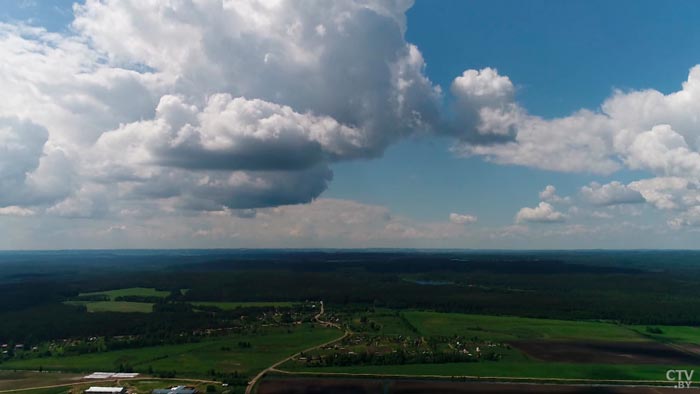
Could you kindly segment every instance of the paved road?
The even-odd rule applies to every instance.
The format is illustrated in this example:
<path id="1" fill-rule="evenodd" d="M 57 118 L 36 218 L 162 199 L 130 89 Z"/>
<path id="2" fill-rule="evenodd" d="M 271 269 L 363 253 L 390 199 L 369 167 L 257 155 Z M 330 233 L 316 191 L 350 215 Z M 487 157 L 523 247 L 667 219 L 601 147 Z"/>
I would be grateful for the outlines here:
<path id="1" fill-rule="evenodd" d="M 325 343 L 305 349 L 277 362 L 259 373 L 250 381 L 246 389 L 245 394 L 252 394 L 255 386 L 268 372 L 277 371 L 277 367 L 298 356 L 302 353 L 309 352 L 327 346 L 331 345 L 344 339 L 353 333 L 346 329 L 343 336 Z M 325 312 L 323 301 L 320 301 L 320 312 L 313 317 L 321 325 L 342 329 L 340 325 L 329 321 L 322 320 L 321 318 Z"/>

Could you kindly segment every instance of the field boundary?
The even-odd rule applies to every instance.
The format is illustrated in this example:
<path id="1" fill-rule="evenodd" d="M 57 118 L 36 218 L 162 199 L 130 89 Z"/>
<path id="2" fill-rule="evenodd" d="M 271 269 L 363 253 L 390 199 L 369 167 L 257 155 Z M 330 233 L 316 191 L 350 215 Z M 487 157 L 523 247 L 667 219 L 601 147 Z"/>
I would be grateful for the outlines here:
<path id="1" fill-rule="evenodd" d="M 519 377 L 463 375 L 455 375 L 449 376 L 445 375 L 423 374 L 394 374 L 372 373 L 330 372 L 294 371 L 284 370 L 273 368 L 269 371 L 280 375 L 293 376 L 330 377 L 371 378 L 390 379 L 443 380 L 454 381 L 477 382 L 508 383 L 551 384 L 562 384 L 586 386 L 602 386 L 611 385 L 633 387 L 657 387 L 663 384 L 668 385 L 670 381 L 664 380 L 642 380 L 608 379 L 554 378 L 541 378 Z"/>

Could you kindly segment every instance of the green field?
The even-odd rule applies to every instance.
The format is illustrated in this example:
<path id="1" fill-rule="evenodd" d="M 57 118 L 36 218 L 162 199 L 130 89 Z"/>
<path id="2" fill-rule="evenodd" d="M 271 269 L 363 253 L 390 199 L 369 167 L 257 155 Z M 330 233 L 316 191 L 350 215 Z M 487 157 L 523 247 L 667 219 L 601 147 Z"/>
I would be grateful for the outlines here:
<path id="1" fill-rule="evenodd" d="M 657 380 L 665 381 L 665 372 L 670 368 L 693 369 L 693 366 L 650 365 L 622 365 L 543 362 L 531 359 L 514 349 L 505 354 L 502 361 L 483 361 L 466 363 L 386 365 L 337 366 L 327 367 L 308 367 L 292 362 L 284 364 L 281 369 L 311 373 L 334 373 L 416 375 L 530 378 L 547 379 Z M 453 336 L 477 337 L 481 340 L 503 341 L 518 340 L 533 340 L 648 341 L 656 338 L 646 332 L 646 326 L 626 326 L 601 322 L 572 321 L 496 316 L 457 314 L 417 311 L 408 311 L 401 313 L 408 323 L 419 331 L 417 335 L 426 337 Z M 663 333 L 655 336 L 664 337 L 666 341 L 698 343 L 700 328 L 659 326 Z M 380 314 L 369 318 L 376 321 L 386 319 L 387 331 L 409 335 L 404 323 L 390 314 Z"/>
<path id="2" fill-rule="evenodd" d="M 403 312 L 404 317 L 424 336 L 450 336 L 459 335 L 467 337 L 478 337 L 485 340 L 502 341 L 525 339 L 571 340 L 630 341 L 644 341 L 648 339 L 636 331 L 624 326 L 609 323 L 526 318 L 516 317 L 492 316 L 414 311 Z"/>
<path id="3" fill-rule="evenodd" d="M 407 336 L 415 336 L 416 332 L 412 328 L 401 316 L 397 311 L 386 309 L 377 309 L 373 312 L 369 313 L 363 313 L 352 317 L 352 321 L 353 325 L 352 330 L 359 333 L 366 333 L 375 335 L 398 336 L 396 335 Z M 375 329 L 366 324 L 363 326 L 359 316 L 366 318 L 367 322 L 375 323 Z M 377 331 L 376 326 L 380 327 Z"/>
<path id="4" fill-rule="evenodd" d="M 69 305 L 84 305 L 88 312 L 94 313 L 99 312 L 147 313 L 153 312 L 153 303 L 144 302 L 122 301 L 115 301 L 119 297 L 131 296 L 144 297 L 153 297 L 164 298 L 171 294 L 169 291 L 163 291 L 152 288 L 134 287 L 105 291 L 80 293 L 78 297 L 105 296 L 110 301 L 90 301 L 74 300 L 63 302 Z"/>
<path id="5" fill-rule="evenodd" d="M 290 307 L 296 304 L 300 304 L 297 302 L 231 302 L 199 302 L 195 301 L 190 303 L 195 306 L 199 306 L 216 307 L 223 310 L 233 310 L 238 308 L 253 307 Z"/>
<path id="6" fill-rule="evenodd" d="M 82 293 L 79 294 L 80 297 L 85 296 L 90 296 L 103 295 L 109 297 L 113 302 L 117 297 L 130 296 L 157 297 L 163 298 L 171 294 L 169 291 L 165 291 L 157 290 L 153 288 L 134 287 L 132 288 L 127 288 L 96 292 Z"/>
<path id="7" fill-rule="evenodd" d="M 97 370 L 116 370 L 121 363 L 133 367 L 135 372 L 147 372 L 150 366 L 155 372 L 168 371 L 176 371 L 179 376 L 205 376 L 213 369 L 220 372 L 237 372 L 250 375 L 289 355 L 317 344 L 324 343 L 342 335 L 338 330 L 305 325 L 291 329 L 279 327 L 267 329 L 261 333 L 250 335 L 239 335 L 193 343 L 123 350 L 74 356 L 26 359 L 7 362 L 0 364 L 0 369 L 13 370 L 36 370 L 40 368 L 47 370 L 74 371 L 91 372 Z M 252 348 L 239 348 L 239 342 L 251 342 Z"/>
<path id="8" fill-rule="evenodd" d="M 661 330 L 661 333 L 651 333 L 647 328 L 651 326 L 630 326 L 631 329 L 660 342 L 664 342 L 687 343 L 700 344 L 700 327 L 678 326 L 654 326 L 656 325 L 650 327 Z"/>
<path id="9" fill-rule="evenodd" d="M 125 312 L 138 313 L 151 313 L 153 309 L 153 304 L 149 303 L 118 301 L 67 301 L 64 303 L 71 305 L 84 305 L 87 309 L 88 312 L 120 312 L 127 313 Z"/>
<path id="10" fill-rule="evenodd" d="M 64 386 L 60 387 L 41 388 L 37 389 L 28 389 L 15 392 L 22 394 L 72 394 L 75 392 L 73 386 Z"/>

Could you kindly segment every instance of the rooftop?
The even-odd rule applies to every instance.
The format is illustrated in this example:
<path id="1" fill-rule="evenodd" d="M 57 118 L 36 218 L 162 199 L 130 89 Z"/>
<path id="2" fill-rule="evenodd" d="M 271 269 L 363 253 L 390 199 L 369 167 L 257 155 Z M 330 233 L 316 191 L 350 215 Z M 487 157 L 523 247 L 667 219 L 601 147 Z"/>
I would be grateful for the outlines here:
<path id="1" fill-rule="evenodd" d="M 125 389 L 124 387 L 108 387 L 92 386 L 87 389 L 86 392 L 93 393 L 120 393 L 126 390 Z"/>

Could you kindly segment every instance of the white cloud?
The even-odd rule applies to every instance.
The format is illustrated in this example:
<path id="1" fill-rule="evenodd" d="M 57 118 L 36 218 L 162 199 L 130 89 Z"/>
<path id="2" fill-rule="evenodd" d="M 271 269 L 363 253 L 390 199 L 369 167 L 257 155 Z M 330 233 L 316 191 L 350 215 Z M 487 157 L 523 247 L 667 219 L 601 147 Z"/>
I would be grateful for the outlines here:
<path id="1" fill-rule="evenodd" d="M 70 33 L 62 34 L 20 24 L 0 24 L 0 56 L 6 66 L 0 70 L 0 90 L 13 99 L 0 102 L 0 118 L 14 123 L 2 130 L 3 150 L 0 183 L 4 191 L 0 205 L 24 205 L 59 216 L 84 217 L 138 209 L 135 205 L 149 206 L 155 198 L 161 208 L 191 210 L 219 210 L 224 207 L 245 209 L 308 202 L 319 196 L 333 176 L 329 166 L 334 161 L 378 157 L 388 145 L 412 133 L 432 130 L 439 122 L 440 90 L 424 76 L 425 61 L 417 47 L 405 41 L 405 13 L 411 2 L 319 2 L 302 6 L 293 2 L 260 3 L 254 0 L 230 2 L 204 1 L 191 2 L 89 1 L 74 6 L 75 18 Z"/>
<path id="2" fill-rule="evenodd" d="M 562 197 L 556 194 L 556 187 L 552 185 L 547 185 L 539 194 L 540 200 L 552 203 L 568 203 L 571 201 L 570 197 Z"/>
<path id="3" fill-rule="evenodd" d="M 362 245 L 367 247 L 391 245 L 416 246 L 440 245 L 444 242 L 461 242 L 470 233 L 466 226 L 440 221 L 418 221 L 393 213 L 384 206 L 364 204 L 348 200 L 319 198 L 308 204 L 290 205 L 257 209 L 254 218 L 242 216 L 235 210 L 226 209 L 221 211 L 185 213 L 179 210 L 150 217 L 130 216 L 121 218 L 117 221 L 112 218 L 97 218 L 92 221 L 92 227 L 74 228 L 69 234 L 66 226 L 61 226 L 61 231 L 66 238 L 110 248 L 112 242 L 139 247 L 156 244 L 174 246 L 197 239 L 203 246 L 218 247 L 241 245 L 265 247 L 271 245 L 315 245 L 321 247 L 343 247 Z"/>
<path id="4" fill-rule="evenodd" d="M 546 202 L 541 202 L 534 208 L 525 207 L 519 210 L 515 218 L 516 223 L 533 222 L 545 223 L 562 222 L 567 218 L 563 213 L 559 212 L 550 204 Z"/>
<path id="5" fill-rule="evenodd" d="M 700 202 L 700 66 L 693 67 L 681 89 L 668 95 L 654 90 L 616 92 L 596 110 L 579 110 L 569 116 L 547 119 L 531 114 L 516 101 L 516 84 L 493 68 L 465 71 L 449 86 L 454 99 L 454 119 L 442 119 L 442 91 L 424 75 L 426 64 L 419 49 L 405 40 L 407 1 L 286 2 L 220 1 L 161 2 L 90 0 L 75 6 L 76 20 L 64 34 L 26 25 L 0 23 L 0 89 L 9 100 L 0 101 L 0 209 L 3 215 L 26 216 L 26 220 L 72 218 L 162 220 L 192 218 L 192 229 L 202 217 L 259 223 L 277 207 L 295 218 L 285 229 L 298 237 L 333 231 L 303 219 L 311 211 L 286 205 L 314 202 L 332 181 L 331 165 L 338 161 L 379 157 L 389 145 L 416 132 L 442 133 L 457 138 L 454 153 L 480 156 L 497 163 L 514 164 L 559 171 L 610 174 L 625 166 L 652 173 L 655 177 L 628 184 L 586 185 L 582 191 L 593 204 L 606 205 L 645 200 L 657 208 L 673 212 L 679 226 L 688 223 Z M 381 217 L 344 216 L 364 224 L 355 233 L 397 239 L 452 237 L 467 230 L 461 224 L 477 221 L 475 216 L 453 213 L 449 223 L 417 223 L 408 219 L 394 220 L 386 211 L 346 203 L 345 207 Z M 519 210 L 516 222 L 555 222 L 567 219 L 551 205 L 570 202 L 548 184 L 537 207 Z M 127 228 L 152 238 L 166 236 L 155 222 Z M 247 234 L 225 227 L 199 229 L 201 234 Z M 325 202 L 314 209 L 339 208 L 340 202 Z M 193 235 L 180 226 L 177 234 Z"/>
<path id="6" fill-rule="evenodd" d="M 556 188 L 552 185 L 547 185 L 544 190 L 539 193 L 539 195 L 540 199 L 545 201 L 550 199 L 556 196 Z"/>
<path id="7" fill-rule="evenodd" d="M 700 204 L 700 193 L 696 185 L 683 178 L 675 177 L 657 177 L 631 182 L 628 188 L 638 191 L 648 203 L 659 209 L 663 210 L 682 209 L 686 207 Z"/>
<path id="8" fill-rule="evenodd" d="M 683 212 L 679 215 L 668 220 L 668 224 L 671 228 L 675 229 L 679 229 L 683 227 L 696 227 L 700 226 L 700 206 L 694 206 Z"/>
<path id="9" fill-rule="evenodd" d="M 514 102 L 515 88 L 508 77 L 499 75 L 496 69 L 486 68 L 480 70 L 467 70 L 460 76 L 455 78 L 451 86 L 451 91 L 457 99 L 457 120 L 461 128 L 455 132 L 464 141 L 476 142 L 512 139 L 516 131 L 514 127 L 522 114 L 520 109 Z"/>
<path id="10" fill-rule="evenodd" d="M 451 223 L 460 224 L 469 224 L 477 222 L 478 218 L 476 216 L 465 214 L 454 213 L 450 213 L 449 218 L 449 219 Z"/>
<path id="11" fill-rule="evenodd" d="M 7 205 L 16 204 L 27 198 L 31 188 L 27 183 L 27 174 L 33 172 L 39 167 L 44 145 L 48 136 L 47 130 L 30 122 L 24 122 L 14 118 L 0 118 L 0 189 L 2 193 L 0 197 L 0 202 Z"/>
<path id="12" fill-rule="evenodd" d="M 226 94 L 218 94 L 209 97 L 205 107 L 200 110 L 175 96 L 163 96 L 156 110 L 156 119 L 122 125 L 119 129 L 104 133 L 97 142 L 97 155 L 105 157 L 105 150 L 113 150 L 116 154 L 130 158 L 127 162 L 136 165 L 154 163 L 169 167 L 192 169 L 243 170 L 301 170 L 330 161 L 361 156 L 368 148 L 362 131 L 340 124 L 332 118 L 296 113 L 291 108 L 259 100 L 235 99 Z"/>
<path id="13" fill-rule="evenodd" d="M 515 89 L 510 79 L 506 76 L 499 75 L 497 70 L 488 67 L 481 70 L 465 70 L 462 75 L 454 79 L 452 86 L 453 93 L 459 98 L 476 102 L 481 106 L 497 106 L 504 103 L 508 103 L 513 100 Z"/>
<path id="14" fill-rule="evenodd" d="M 661 210 L 682 212 L 668 221 L 669 225 L 678 228 L 694 222 L 695 207 L 700 206 L 700 117 L 700 69 L 699 65 L 692 68 L 680 90 L 666 95 L 653 89 L 625 92 L 617 91 L 601 105 L 598 111 L 580 110 L 568 116 L 548 120 L 528 113 L 515 102 L 511 80 L 491 70 L 478 72 L 470 69 L 453 82 L 453 92 L 457 97 L 457 108 L 464 107 L 462 112 L 470 114 L 474 118 L 456 117 L 452 131 L 460 140 L 452 150 L 461 155 L 479 155 L 497 163 L 522 165 L 556 171 L 610 174 L 624 167 L 650 172 L 654 177 L 624 185 L 618 182 L 604 184 L 592 183 L 580 189 L 582 198 L 593 205 L 608 206 L 646 202 Z M 498 107 L 506 123 L 492 124 L 490 116 L 473 107 Z M 541 200 L 557 204 L 555 189 L 546 188 L 541 195 Z M 503 138 L 503 124 L 507 124 L 510 138 Z M 522 213 L 532 216 L 538 207 Z M 486 96 L 481 105 L 474 97 Z M 633 209 L 628 214 L 639 214 L 639 209 Z M 475 132 L 483 138 L 472 138 Z M 470 96 L 468 92 L 482 92 Z"/>
<path id="15" fill-rule="evenodd" d="M 700 154 L 689 147 L 684 137 L 672 129 L 670 125 L 657 125 L 650 130 L 638 134 L 625 149 L 627 155 L 626 162 L 633 169 L 648 169 L 657 174 L 668 176 L 681 176 L 700 181 Z"/>
<path id="16" fill-rule="evenodd" d="M 17 206 L 9 206 L 0 208 L 0 215 L 5 216 L 21 216 L 19 217 L 28 216 L 33 216 L 36 212 L 30 209 Z"/>
<path id="17" fill-rule="evenodd" d="M 609 183 L 602 185 L 596 182 L 592 182 L 587 186 L 582 187 L 580 192 L 585 200 L 590 203 L 596 205 L 613 205 L 626 204 L 641 203 L 645 202 L 643 195 L 638 191 L 623 184 L 617 181 L 613 181 Z"/>
<path id="18" fill-rule="evenodd" d="M 515 103 L 509 81 L 494 73 L 485 80 L 500 82 L 487 84 L 480 90 L 489 93 L 508 116 L 501 116 L 506 122 L 513 138 L 505 141 L 497 138 L 480 140 L 469 139 L 475 124 L 460 118 L 455 127 L 462 140 L 454 148 L 455 152 L 464 155 L 479 155 L 498 163 L 515 164 L 557 171 L 611 174 L 625 165 L 631 168 L 648 170 L 659 176 L 679 176 L 696 181 L 700 180 L 700 118 L 696 117 L 700 111 L 700 65 L 692 68 L 681 90 L 666 95 L 654 90 L 624 92 L 618 91 L 602 104 L 599 112 L 580 110 L 569 116 L 551 119 L 545 119 L 529 114 Z M 503 123 L 488 126 L 493 117 L 480 115 L 475 123 L 480 125 L 479 133 L 483 135 L 493 134 L 498 135 L 503 134 Z M 462 77 L 457 77 L 453 86 L 461 85 Z M 472 70 L 468 70 L 465 75 L 480 75 Z M 470 111 L 473 106 L 467 106 L 464 111 Z"/>
<path id="19" fill-rule="evenodd" d="M 583 172 L 609 174 L 618 170 L 622 167 L 614 157 L 612 147 L 612 136 L 609 131 L 607 117 L 583 110 L 568 117 L 548 120 L 533 116 L 522 116 L 511 128 L 516 131 L 512 141 L 496 143 L 492 140 L 482 144 L 473 144 L 463 140 L 452 149 L 458 154 L 467 156 L 476 155 L 483 156 L 488 160 L 501 164 L 514 164 L 543 169 L 567 172 Z"/>

